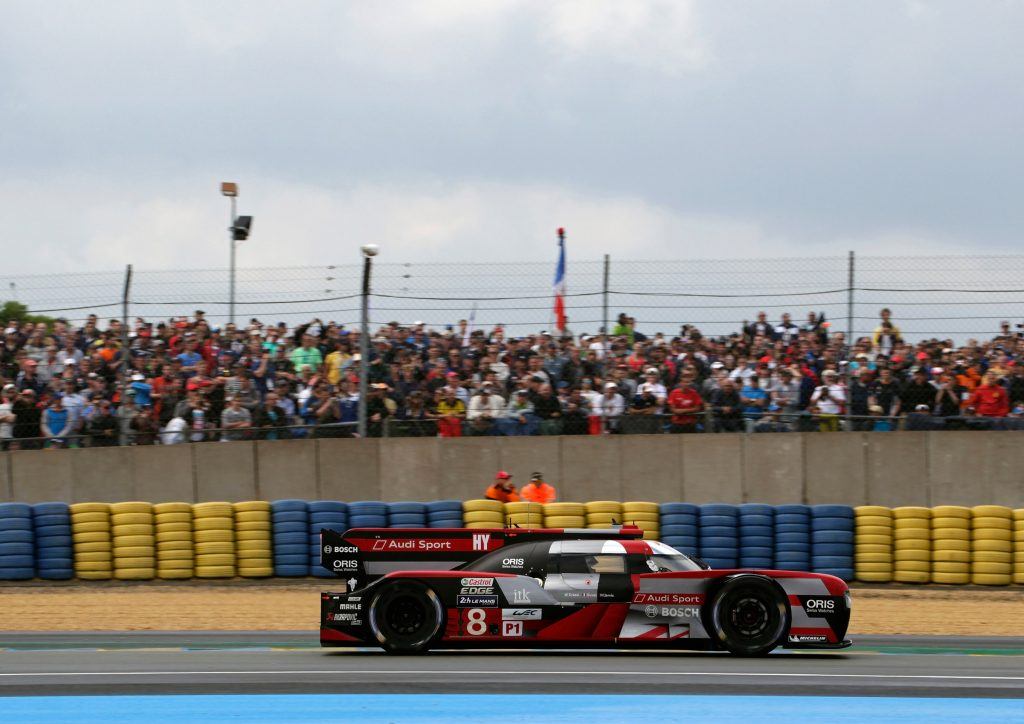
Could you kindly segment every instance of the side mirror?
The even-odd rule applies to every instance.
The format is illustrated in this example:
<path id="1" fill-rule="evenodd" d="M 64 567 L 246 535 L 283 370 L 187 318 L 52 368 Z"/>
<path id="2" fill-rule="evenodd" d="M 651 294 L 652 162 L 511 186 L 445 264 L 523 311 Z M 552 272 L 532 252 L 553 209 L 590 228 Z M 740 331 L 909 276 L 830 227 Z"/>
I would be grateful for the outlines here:
<path id="1" fill-rule="evenodd" d="M 710 570 L 711 566 L 703 559 L 699 557 L 695 556 L 690 556 L 693 561 L 704 570 Z"/>

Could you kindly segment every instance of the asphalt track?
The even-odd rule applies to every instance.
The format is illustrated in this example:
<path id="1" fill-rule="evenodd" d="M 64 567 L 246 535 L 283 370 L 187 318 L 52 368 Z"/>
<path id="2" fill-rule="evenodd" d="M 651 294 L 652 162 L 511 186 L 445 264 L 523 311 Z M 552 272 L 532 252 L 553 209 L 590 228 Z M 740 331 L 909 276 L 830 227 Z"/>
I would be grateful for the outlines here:
<path id="1" fill-rule="evenodd" d="M 390 656 L 376 650 L 320 650 L 314 632 L 149 632 L 145 633 L 0 633 L 0 696 L 176 694 L 583 694 L 704 694 L 749 695 L 1024 698 L 1024 638 L 854 636 L 855 647 L 842 652 L 780 652 L 761 659 L 743 659 L 715 653 L 610 651 L 606 652 L 538 651 L 438 652 L 412 657 Z"/>

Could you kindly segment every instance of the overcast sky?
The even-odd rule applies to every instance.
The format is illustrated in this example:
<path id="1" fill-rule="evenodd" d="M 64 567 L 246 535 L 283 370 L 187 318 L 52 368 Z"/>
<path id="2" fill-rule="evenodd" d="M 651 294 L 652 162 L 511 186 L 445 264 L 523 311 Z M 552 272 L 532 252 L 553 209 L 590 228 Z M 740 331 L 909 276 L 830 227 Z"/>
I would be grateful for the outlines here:
<path id="1" fill-rule="evenodd" d="M 379 242 L 383 261 L 554 260 L 554 228 L 568 227 L 571 259 L 739 257 L 888 253 L 1003 253 L 1020 251 L 1024 154 L 1024 2 L 708 2 L 618 0 L 437 0 L 354 2 L 0 1 L 0 225 L 6 274 L 119 269 L 128 261 L 145 268 L 226 267 L 226 202 L 217 192 L 222 179 L 240 183 L 240 210 L 256 217 L 253 237 L 240 248 L 240 266 L 352 263 L 360 243 Z"/>

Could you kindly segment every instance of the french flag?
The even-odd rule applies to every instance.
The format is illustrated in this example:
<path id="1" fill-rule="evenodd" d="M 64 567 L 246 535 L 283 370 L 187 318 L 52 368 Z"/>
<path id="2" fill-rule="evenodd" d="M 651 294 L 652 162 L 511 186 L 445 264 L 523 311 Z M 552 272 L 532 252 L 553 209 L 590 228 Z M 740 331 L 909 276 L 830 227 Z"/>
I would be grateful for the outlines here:
<path id="1" fill-rule="evenodd" d="M 554 281 L 554 300 L 555 326 L 560 332 L 564 332 L 566 328 L 565 299 L 565 232 L 564 228 L 558 228 L 559 250 L 559 256 Z"/>

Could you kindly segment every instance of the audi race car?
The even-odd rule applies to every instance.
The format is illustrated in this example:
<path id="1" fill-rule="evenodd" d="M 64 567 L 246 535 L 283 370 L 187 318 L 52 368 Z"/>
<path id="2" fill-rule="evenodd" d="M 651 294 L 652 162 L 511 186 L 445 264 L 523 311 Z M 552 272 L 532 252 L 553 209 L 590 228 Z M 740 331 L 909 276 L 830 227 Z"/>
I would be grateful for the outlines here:
<path id="1" fill-rule="evenodd" d="M 724 650 L 743 656 L 763 655 L 776 648 L 840 649 L 851 645 L 845 638 L 850 615 L 850 593 L 842 579 L 817 573 L 770 570 L 710 570 L 706 564 L 659 542 L 643 540 L 640 528 L 624 526 L 605 529 L 352 529 L 343 534 L 324 529 L 321 533 L 321 564 L 345 580 L 344 592 L 322 592 L 320 640 L 325 647 L 379 646 L 392 653 L 420 653 L 432 648 L 567 648 L 646 648 Z"/>

